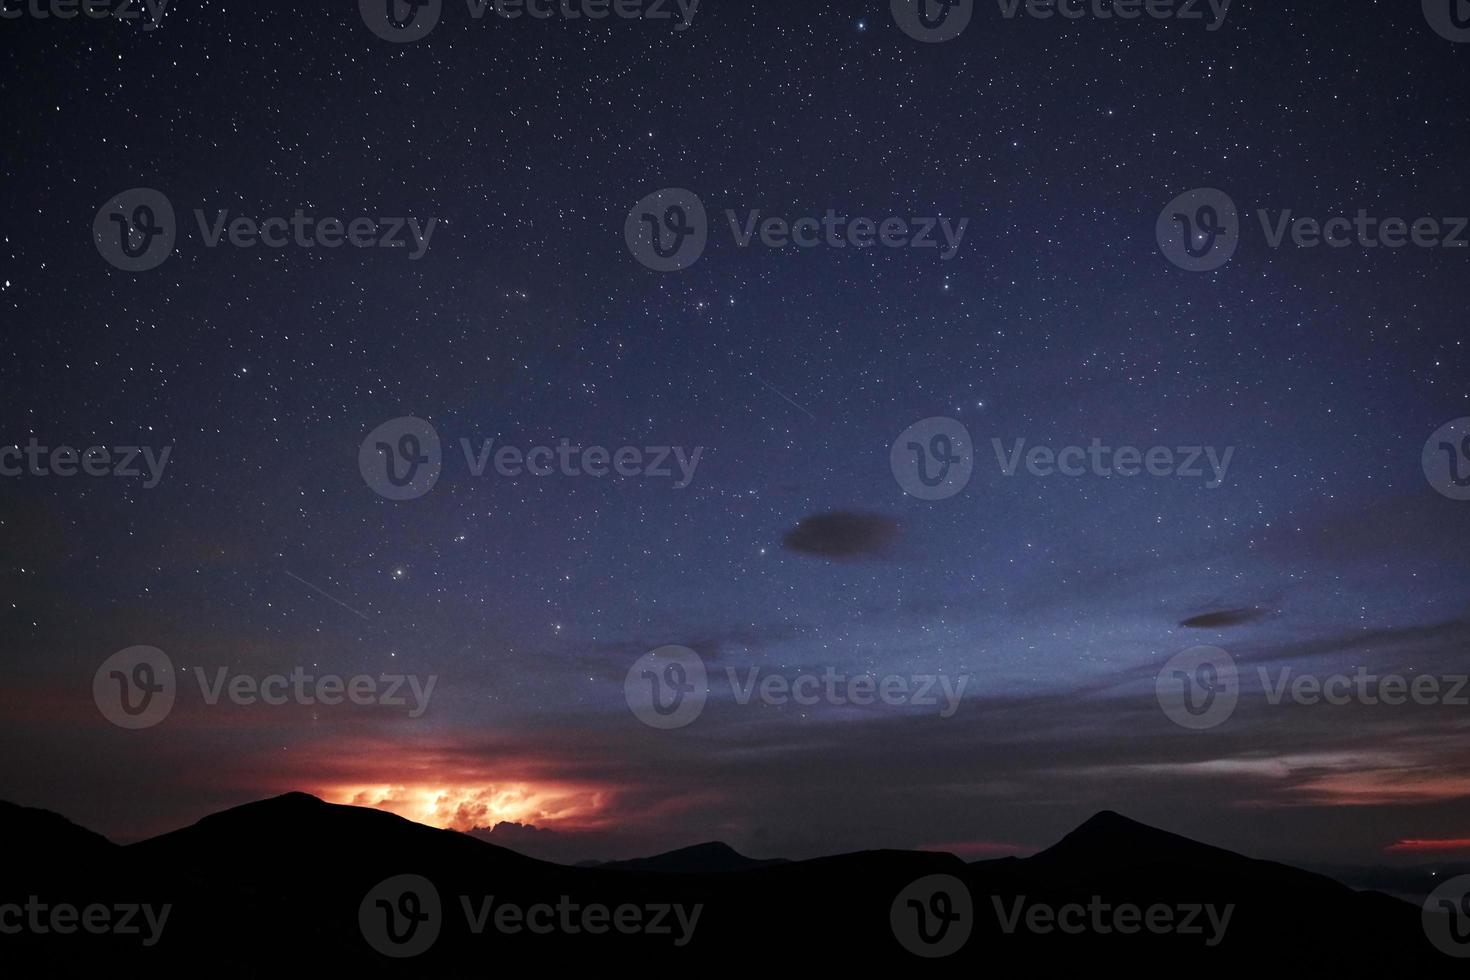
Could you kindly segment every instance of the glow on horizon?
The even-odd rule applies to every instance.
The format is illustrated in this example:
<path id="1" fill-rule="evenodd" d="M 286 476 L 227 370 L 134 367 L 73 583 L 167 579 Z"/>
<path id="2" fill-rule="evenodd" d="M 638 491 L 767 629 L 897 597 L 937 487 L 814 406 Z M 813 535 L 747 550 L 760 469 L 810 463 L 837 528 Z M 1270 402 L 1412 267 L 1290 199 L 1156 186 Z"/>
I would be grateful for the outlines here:
<path id="1" fill-rule="evenodd" d="M 1456 839 L 1406 839 L 1400 840 L 1387 847 L 1386 851 L 1392 853 L 1441 853 L 1470 852 L 1470 838 L 1458 838 Z"/>
<path id="2" fill-rule="evenodd" d="M 491 827 L 503 821 L 567 830 L 582 830 L 598 826 L 609 801 L 605 790 L 524 782 L 504 782 L 451 786 L 435 783 L 363 785 L 324 787 L 317 794 L 330 802 L 382 809 L 413 821 L 444 829 L 464 831 Z"/>

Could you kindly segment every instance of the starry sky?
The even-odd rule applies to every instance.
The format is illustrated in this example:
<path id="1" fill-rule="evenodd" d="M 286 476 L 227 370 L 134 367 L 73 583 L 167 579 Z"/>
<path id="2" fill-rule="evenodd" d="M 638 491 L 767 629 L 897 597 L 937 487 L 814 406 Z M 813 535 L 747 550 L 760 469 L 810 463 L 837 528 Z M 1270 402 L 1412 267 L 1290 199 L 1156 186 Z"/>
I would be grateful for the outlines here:
<path id="1" fill-rule="evenodd" d="M 1239 2 L 1217 32 L 1189 22 L 1006 19 L 983 3 L 960 38 L 928 45 L 905 35 L 882 2 L 705 0 L 686 31 L 655 21 L 471 20 L 458 2 L 426 39 L 395 45 L 373 35 L 351 2 L 176 0 L 156 31 L 131 21 L 0 20 L 5 179 L 0 186 L 0 311 L 5 327 L 0 443 L 173 447 L 162 481 L 24 476 L 0 480 L 0 622 L 5 670 L 0 797 L 55 810 L 122 841 L 165 831 L 223 807 L 294 788 L 389 809 L 557 859 L 624 857 L 719 838 L 758 856 L 798 857 L 866 847 L 942 847 L 973 857 L 1034 851 L 1103 807 L 1261 857 L 1368 864 L 1428 854 L 1470 858 L 1470 708 L 1270 705 L 1253 689 L 1255 664 L 1314 672 L 1470 673 L 1470 504 L 1435 493 L 1419 463 L 1426 438 L 1470 409 L 1464 251 L 1269 248 L 1253 214 L 1470 214 L 1464 93 L 1470 48 L 1434 34 L 1416 3 Z M 164 724 L 128 732 L 102 718 L 89 692 L 99 663 L 134 644 L 163 649 L 181 669 L 435 675 L 433 702 L 419 719 L 382 707 L 208 705 L 184 694 Z M 972 677 L 952 718 L 909 708 L 740 704 L 718 690 L 696 723 L 671 732 L 642 725 L 624 701 L 624 676 L 638 656 L 671 643 L 740 670 Z M 205 248 L 193 209 L 236 214 L 437 217 L 429 250 Z M 779 215 L 931 215 L 969 219 L 960 250 L 737 247 L 724 210 Z M 693 480 L 470 475 L 458 439 L 499 444 L 704 447 Z M 1234 447 L 1227 479 L 1004 476 L 990 446 L 1029 444 Z M 1235 716 L 1207 733 L 1174 726 L 1155 703 L 1154 676 L 1174 653 L 1217 645 L 1249 667 Z M 1239 252 L 1214 273 L 1185 272 L 1161 255 L 1154 223 L 1169 200 L 1200 186 L 1226 189 L 1244 216 Z M 667 186 L 691 189 L 711 212 L 709 247 L 691 268 L 662 274 L 639 265 L 623 239 L 630 207 Z M 92 220 L 114 194 L 155 187 L 181 215 L 177 251 L 153 271 L 121 272 L 97 254 Z M 976 441 L 974 476 L 961 493 L 932 502 L 904 493 L 889 465 L 890 445 L 908 426 L 936 415 L 961 421 Z M 443 475 L 420 499 L 388 501 L 364 482 L 357 453 L 369 431 L 404 415 L 426 419 L 445 441 Z"/>

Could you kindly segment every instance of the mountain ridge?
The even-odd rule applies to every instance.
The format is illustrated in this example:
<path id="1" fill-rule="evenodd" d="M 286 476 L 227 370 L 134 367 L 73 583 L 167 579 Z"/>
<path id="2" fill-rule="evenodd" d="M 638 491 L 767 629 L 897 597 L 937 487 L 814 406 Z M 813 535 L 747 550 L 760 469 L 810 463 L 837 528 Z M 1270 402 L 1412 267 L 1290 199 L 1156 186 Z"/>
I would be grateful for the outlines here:
<path id="1" fill-rule="evenodd" d="M 1281 968 L 1330 969 L 1346 976 L 1396 974 L 1436 976 L 1453 962 L 1427 945 L 1418 907 L 1378 893 L 1356 891 L 1315 873 L 1240 855 L 1102 810 L 1032 857 L 967 863 L 951 853 L 875 849 L 795 861 L 756 861 L 717 840 L 590 869 L 539 861 L 470 835 L 426 826 L 383 811 L 326 802 L 299 792 L 241 804 L 159 836 L 122 847 L 49 812 L 0 804 L 0 832 L 15 841 L 37 826 L 48 831 L 21 853 L 13 887 L 58 894 L 113 897 L 175 902 L 167 944 L 147 953 L 118 940 L 58 945 L 59 936 L 24 938 L 68 970 L 198 970 L 202 960 L 225 976 L 258 976 L 284 955 L 302 969 L 354 968 L 372 975 L 478 975 L 488 950 L 520 952 L 557 965 L 605 965 L 607 955 L 631 955 L 669 965 L 724 962 L 730 951 L 756 943 L 762 956 L 794 964 L 910 967 L 919 961 L 896 939 L 908 889 L 936 880 L 959 897 L 973 931 L 955 957 L 964 963 L 1045 971 L 1086 969 L 1107 962 L 1162 969 L 1185 960 L 1235 973 L 1269 957 Z M 507 905 L 517 908 L 679 909 L 693 927 L 684 947 L 653 933 L 604 935 L 564 929 L 549 937 L 509 928 L 489 912 Z M 1160 907 L 1220 912 L 1217 946 L 1183 932 L 1137 935 L 1085 930 L 1077 935 L 1036 927 L 1027 909 Z M 383 885 L 407 877 L 429 890 L 441 929 L 427 957 L 398 963 L 367 942 L 364 923 L 394 905 L 369 900 Z M 22 896 L 0 882 L 0 904 Z M 64 863 L 81 851 L 93 858 L 78 865 Z"/>

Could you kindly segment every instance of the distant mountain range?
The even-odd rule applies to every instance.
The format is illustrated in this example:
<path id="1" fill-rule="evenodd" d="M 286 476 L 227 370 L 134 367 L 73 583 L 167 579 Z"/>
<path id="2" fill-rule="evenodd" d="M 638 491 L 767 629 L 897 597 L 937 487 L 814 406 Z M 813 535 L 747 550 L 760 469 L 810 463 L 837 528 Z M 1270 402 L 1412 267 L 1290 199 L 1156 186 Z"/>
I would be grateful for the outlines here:
<path id="1" fill-rule="evenodd" d="M 1234 854 L 1103 811 L 1034 857 L 965 862 L 949 854 L 885 850 L 798 861 L 757 861 L 715 841 L 636 860 L 572 867 L 535 860 L 468 835 L 419 825 L 383 811 L 329 804 L 303 794 L 289 794 L 210 815 L 193 826 L 121 847 L 52 813 L 0 802 L 7 861 L 0 875 L 0 951 L 39 956 L 51 975 L 279 977 L 343 971 L 370 976 L 484 977 L 516 965 L 720 966 L 728 969 L 901 968 L 1047 976 L 1102 967 L 1131 974 L 1178 973 L 1377 977 L 1466 976 L 1467 965 L 1430 944 L 1417 906 L 1375 892 L 1358 892 L 1322 875 Z"/>
<path id="2" fill-rule="evenodd" d="M 669 873 L 711 873 L 748 870 L 759 867 L 790 863 L 781 859 L 762 860 L 745 857 L 724 842 L 707 842 L 643 858 L 600 862 L 582 862 L 578 867 Z"/>

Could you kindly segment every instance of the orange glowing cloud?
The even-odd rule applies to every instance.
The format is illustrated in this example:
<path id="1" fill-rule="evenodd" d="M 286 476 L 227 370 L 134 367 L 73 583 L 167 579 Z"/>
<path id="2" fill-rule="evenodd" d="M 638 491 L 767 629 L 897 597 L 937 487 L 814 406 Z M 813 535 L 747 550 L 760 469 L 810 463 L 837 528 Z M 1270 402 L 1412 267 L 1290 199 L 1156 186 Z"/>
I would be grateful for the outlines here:
<path id="1" fill-rule="evenodd" d="M 445 829 L 466 831 L 508 821 L 564 831 L 597 830 L 615 821 L 612 809 L 619 795 L 610 782 L 585 779 L 554 752 L 532 752 L 514 744 L 494 741 L 468 745 L 449 740 L 388 741 L 373 737 L 334 737 L 297 747 L 273 759 L 267 783 L 280 791 L 297 788 L 329 802 L 382 809 L 413 821 Z"/>
<path id="2" fill-rule="evenodd" d="M 507 821 L 565 830 L 584 830 L 598 827 L 608 803 L 608 794 L 601 790 L 562 785 L 490 781 L 468 785 L 446 785 L 435 783 L 322 787 L 318 795 L 331 802 L 380 808 L 417 822 L 446 829 L 465 831 Z"/>
<path id="3" fill-rule="evenodd" d="M 1430 803 L 1454 800 L 1470 797 L 1470 776 L 1433 771 L 1422 768 L 1408 768 L 1331 774 L 1308 780 L 1299 787 L 1299 791 L 1306 800 L 1316 804 L 1373 806 L 1378 805 Z"/>

